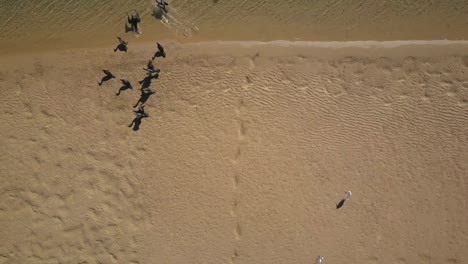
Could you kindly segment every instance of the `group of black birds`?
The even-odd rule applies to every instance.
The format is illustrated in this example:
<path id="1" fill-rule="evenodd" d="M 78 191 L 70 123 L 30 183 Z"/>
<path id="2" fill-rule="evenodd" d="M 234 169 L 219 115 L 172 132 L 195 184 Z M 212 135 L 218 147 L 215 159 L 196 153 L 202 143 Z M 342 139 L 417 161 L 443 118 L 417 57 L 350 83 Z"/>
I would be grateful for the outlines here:
<path id="1" fill-rule="evenodd" d="M 155 69 L 153 62 L 157 57 L 166 58 L 166 53 L 163 46 L 157 42 L 157 50 L 150 60 L 149 60 L 146 68 L 143 68 L 147 74 L 143 80 L 139 81 L 139 84 L 141 84 L 141 93 L 140 98 L 137 103 L 133 107 L 138 108 L 135 112 L 136 116 L 133 120 L 129 127 L 133 126 L 133 130 L 135 131 L 139 130 L 142 118 L 146 118 L 150 116 L 145 112 L 145 104 L 151 95 L 155 93 L 155 90 L 150 89 L 151 81 L 159 77 L 160 69 Z M 129 89 L 133 89 L 133 87 L 129 80 L 125 79 L 120 79 L 122 85 L 116 95 L 117 97 L 123 91 Z M 128 48 L 128 43 L 120 37 L 117 37 L 119 41 L 119 45 L 114 49 L 114 53 L 118 50 L 127 52 Z M 98 84 L 100 86 L 106 81 L 116 78 L 116 76 L 106 69 L 102 69 L 105 75 Z"/>

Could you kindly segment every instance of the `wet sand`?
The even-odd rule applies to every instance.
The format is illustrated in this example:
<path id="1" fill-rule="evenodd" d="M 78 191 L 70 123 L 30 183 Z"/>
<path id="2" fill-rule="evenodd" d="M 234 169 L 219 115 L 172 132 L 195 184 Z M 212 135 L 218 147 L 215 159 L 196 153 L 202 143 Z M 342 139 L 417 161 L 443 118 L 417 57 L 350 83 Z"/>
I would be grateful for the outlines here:
<path id="1" fill-rule="evenodd" d="M 333 0 L 311 1 L 278 0 L 262 1 L 244 1 L 206 0 L 200 1 L 178 0 L 170 1 L 169 23 L 164 23 L 152 16 L 154 1 L 146 0 L 129 1 L 117 0 L 60 1 L 54 0 L 26 1 L 2 0 L 0 7 L 0 54 L 18 52 L 60 49 L 64 48 L 105 47 L 116 43 L 115 36 L 119 35 L 128 39 L 131 45 L 140 42 L 175 39 L 180 42 L 257 40 L 261 41 L 284 40 L 327 41 L 382 40 L 432 40 L 437 39 L 464 40 L 468 39 L 468 2 L 464 0 L 442 1 L 385 0 L 373 1 L 355 0 L 351 1 Z M 143 33 L 140 38 L 134 38 L 131 33 L 125 33 L 125 23 L 127 14 L 133 10 L 138 11 L 143 19 L 141 25 Z"/>
<path id="2" fill-rule="evenodd" d="M 134 117 L 132 106 L 139 98 L 138 82 L 144 77 L 143 68 L 155 49 L 149 44 L 137 44 L 126 53 L 114 53 L 111 47 L 4 56 L 0 65 L 1 126 L 0 131 L 0 165 L 3 182 L 0 189 L 0 263 L 312 263 L 318 255 L 324 256 L 324 263 L 467 263 L 468 255 L 465 249 L 468 242 L 467 204 L 464 200 L 467 189 L 468 131 L 468 45 L 433 42 L 423 44 L 362 42 L 358 43 L 277 43 L 233 42 L 180 44 L 166 43 L 168 58 L 156 61 L 156 66 L 162 70 L 160 78 L 151 85 L 158 92 L 149 99 L 146 109 L 151 117 L 144 119 L 137 133 L 127 127 Z M 114 79 L 98 86 L 103 68 L 110 70 L 119 78 L 128 78 L 136 88 L 114 95 L 121 85 Z M 353 197 L 338 211 L 335 207 L 347 190 L 353 190 Z"/>

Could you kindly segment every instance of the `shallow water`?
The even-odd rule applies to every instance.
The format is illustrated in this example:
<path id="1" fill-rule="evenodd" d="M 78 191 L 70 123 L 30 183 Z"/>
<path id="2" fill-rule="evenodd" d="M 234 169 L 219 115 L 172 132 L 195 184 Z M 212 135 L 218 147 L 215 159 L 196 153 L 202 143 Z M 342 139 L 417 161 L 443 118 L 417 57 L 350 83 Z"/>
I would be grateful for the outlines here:
<path id="1" fill-rule="evenodd" d="M 0 0 L 0 53 L 22 50 L 101 46 L 116 43 L 115 36 L 120 35 L 134 41 L 153 41 L 157 39 L 176 39 L 180 41 L 223 40 L 259 40 L 263 41 L 283 39 L 288 40 L 396 40 L 419 39 L 468 39 L 468 0 L 437 1 L 417 0 L 352 0 L 348 1 L 340 0 L 267 0 L 245 1 L 209 0 L 198 1 L 180 0 L 170 1 L 168 23 L 164 23 L 152 16 L 154 1 L 148 0 L 94 0 L 72 1 L 46 0 L 30 1 Z M 143 34 L 136 39 L 124 30 L 127 13 L 137 10 L 141 14 Z"/>

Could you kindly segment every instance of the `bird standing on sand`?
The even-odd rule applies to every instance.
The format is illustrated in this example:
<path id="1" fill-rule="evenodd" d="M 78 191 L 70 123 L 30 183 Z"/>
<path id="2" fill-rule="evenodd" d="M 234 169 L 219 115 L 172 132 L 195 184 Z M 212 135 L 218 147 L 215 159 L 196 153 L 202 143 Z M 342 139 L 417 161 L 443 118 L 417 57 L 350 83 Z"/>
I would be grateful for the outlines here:
<path id="1" fill-rule="evenodd" d="M 139 130 L 139 125 L 140 127 L 141 121 L 144 118 L 150 117 L 149 116 L 144 110 L 144 106 L 141 107 L 137 110 L 139 111 L 133 111 L 136 113 L 136 117 L 134 118 L 132 122 L 128 127 L 132 127 L 133 124 L 134 126 L 133 130 L 135 131 Z"/>
<path id="2" fill-rule="evenodd" d="M 141 21 L 141 20 L 138 13 L 135 10 L 135 15 L 128 16 L 128 22 L 131 26 L 132 33 L 133 32 L 137 34 L 140 34 L 140 31 L 138 27 L 138 23 L 142 22 Z"/>
<path id="3" fill-rule="evenodd" d="M 346 193 L 345 191 L 346 197 L 341 200 L 336 206 L 337 209 L 341 208 L 344 204 L 347 199 L 351 199 L 352 193 L 351 191 L 347 191 Z"/>
<path id="4" fill-rule="evenodd" d="M 166 6 L 170 5 L 164 0 L 156 0 L 156 5 L 160 8 L 166 13 L 168 13 L 167 7 Z"/>
<path id="5" fill-rule="evenodd" d="M 133 111 L 135 112 L 137 116 L 141 116 L 145 115 L 147 116 L 147 114 L 146 114 L 144 108 L 145 108 L 144 104 L 143 106 L 140 106 L 137 111 Z"/>
<path id="6" fill-rule="evenodd" d="M 322 264 L 323 258 L 322 256 L 318 256 L 317 261 L 316 259 L 316 264 Z"/>
<path id="7" fill-rule="evenodd" d="M 148 65 L 147 63 L 147 68 L 142 68 L 147 71 L 147 74 L 151 76 L 154 73 L 159 74 L 160 70 L 161 69 L 155 69 L 154 65 L 152 61 L 153 60 L 149 60 Z"/>

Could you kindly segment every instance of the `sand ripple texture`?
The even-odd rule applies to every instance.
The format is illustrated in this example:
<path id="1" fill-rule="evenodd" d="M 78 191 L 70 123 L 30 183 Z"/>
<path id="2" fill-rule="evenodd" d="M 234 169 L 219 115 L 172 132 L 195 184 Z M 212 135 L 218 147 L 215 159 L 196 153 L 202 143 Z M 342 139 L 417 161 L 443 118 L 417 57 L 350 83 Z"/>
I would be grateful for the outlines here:
<path id="1" fill-rule="evenodd" d="M 143 66 L 154 48 L 142 46 L 125 53 L 115 53 L 110 49 L 83 50 L 27 56 L 3 57 L 0 69 L 0 146 L 0 164 L 2 180 L 0 187 L 0 264 L 21 263 L 250 263 L 260 264 L 311 263 L 321 254 L 328 263 L 468 263 L 468 231 L 466 194 L 468 190 L 468 58 L 466 45 L 347 48 L 334 49 L 302 46 L 246 45 L 232 44 L 167 44 L 168 59 L 155 61 L 162 70 L 160 78 L 152 84 L 158 93 L 149 99 L 146 109 L 149 115 L 137 133 L 126 127 L 134 117 L 131 106 L 138 100 L 138 88 L 115 95 L 120 86 L 115 79 L 98 86 L 102 68 L 110 69 L 117 77 L 128 78 L 135 86 L 144 76 Z M 334 206 L 350 188 L 354 198 L 338 211 Z"/>
<path id="2" fill-rule="evenodd" d="M 185 0 L 171 0 L 168 23 L 164 23 L 152 16 L 154 4 L 153 0 L 87 0 L 77 1 L 43 0 L 30 1 L 0 0 L 0 53 L 75 47 L 95 47 L 114 43 L 116 35 L 125 35 L 131 39 L 130 43 L 159 39 L 172 39 L 176 38 L 180 41 L 247 40 L 258 40 L 262 41 L 279 40 L 337 41 L 360 40 L 399 40 L 468 39 L 468 0 L 371 0 L 352 0 L 348 1 L 340 0 L 256 0 L 252 1 L 204 0 L 199 1 Z M 143 19 L 141 26 L 143 33 L 140 38 L 133 38 L 130 33 L 124 34 L 126 16 L 134 10 L 139 11 Z"/>

